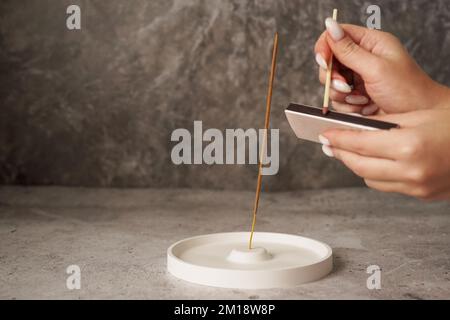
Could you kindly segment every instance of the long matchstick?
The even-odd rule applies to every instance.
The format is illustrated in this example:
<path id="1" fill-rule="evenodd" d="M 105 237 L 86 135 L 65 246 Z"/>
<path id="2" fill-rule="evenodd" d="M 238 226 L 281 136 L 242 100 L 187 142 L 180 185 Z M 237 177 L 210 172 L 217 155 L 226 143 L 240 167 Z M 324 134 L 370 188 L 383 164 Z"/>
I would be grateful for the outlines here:
<path id="1" fill-rule="evenodd" d="M 256 217 L 259 203 L 259 199 L 261 190 L 262 178 L 263 156 L 265 151 L 265 147 L 267 143 L 267 133 L 270 121 L 270 115 L 273 85 L 276 67 L 276 63 L 278 48 L 278 33 L 275 33 L 274 38 L 271 67 L 269 82 L 266 100 L 266 107 L 264 131 L 263 142 L 260 152 L 260 156 L 258 170 L 258 174 L 256 191 L 253 210 L 253 217 L 250 236 L 249 243 L 249 249 L 252 249 L 252 245 L 253 237 L 256 221 Z"/>
<path id="2" fill-rule="evenodd" d="M 328 113 L 329 103 L 329 97 L 331 80 L 333 61 L 333 53 L 331 53 L 328 63 L 326 77 L 325 89 L 324 96 L 322 113 L 326 114 Z M 333 20 L 337 21 L 337 9 L 333 9 Z"/>

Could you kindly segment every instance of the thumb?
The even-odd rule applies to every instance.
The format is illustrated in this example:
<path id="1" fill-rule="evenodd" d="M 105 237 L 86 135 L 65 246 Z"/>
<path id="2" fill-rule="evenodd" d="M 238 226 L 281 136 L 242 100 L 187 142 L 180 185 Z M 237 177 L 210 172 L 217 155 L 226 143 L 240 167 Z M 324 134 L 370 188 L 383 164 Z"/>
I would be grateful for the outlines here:
<path id="1" fill-rule="evenodd" d="M 351 69 L 355 72 L 361 75 L 364 80 L 374 75 L 374 70 L 376 70 L 376 66 L 380 64 L 380 58 L 363 48 L 357 43 L 354 40 L 351 35 L 342 28 L 340 24 L 331 18 L 327 18 L 325 22 L 328 35 L 327 38 L 327 42 L 336 58 L 342 64 Z M 350 29 L 348 30 L 353 30 L 358 33 L 354 35 L 358 41 L 362 39 L 365 33 L 370 31 L 364 28 Z"/>

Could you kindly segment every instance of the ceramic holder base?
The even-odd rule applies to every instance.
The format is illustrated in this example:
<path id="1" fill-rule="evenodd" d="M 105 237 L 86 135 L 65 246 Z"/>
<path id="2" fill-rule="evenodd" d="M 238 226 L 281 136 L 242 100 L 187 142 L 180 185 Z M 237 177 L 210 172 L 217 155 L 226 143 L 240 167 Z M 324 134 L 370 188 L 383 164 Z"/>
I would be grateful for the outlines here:
<path id="1" fill-rule="evenodd" d="M 274 288 L 290 287 L 317 280 L 327 275 L 332 269 L 332 250 L 328 245 L 312 239 L 294 235 L 276 233 L 256 232 L 253 239 L 253 248 L 248 250 L 249 232 L 232 232 L 203 235 L 182 240 L 172 245 L 167 252 L 167 267 L 169 272 L 176 277 L 191 282 L 204 285 L 217 287 L 251 289 Z"/>

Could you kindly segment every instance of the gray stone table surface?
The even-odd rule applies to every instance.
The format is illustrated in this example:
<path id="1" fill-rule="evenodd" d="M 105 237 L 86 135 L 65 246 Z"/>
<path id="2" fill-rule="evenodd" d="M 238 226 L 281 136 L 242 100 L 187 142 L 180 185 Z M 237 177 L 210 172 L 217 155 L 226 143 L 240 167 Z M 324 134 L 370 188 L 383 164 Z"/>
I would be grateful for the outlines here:
<path id="1" fill-rule="evenodd" d="M 418 299 L 450 298 L 450 204 L 445 202 L 426 203 L 400 196 L 383 194 L 360 188 L 290 192 L 286 193 L 266 193 L 262 195 L 257 230 L 305 235 L 328 243 L 334 250 L 334 270 L 329 276 L 316 282 L 286 289 L 255 290 L 221 289 L 187 283 L 173 277 L 166 272 L 166 249 L 174 242 L 189 236 L 228 231 L 243 231 L 249 230 L 253 192 L 196 190 L 188 189 L 100 189 L 49 187 L 0 187 L 0 299 L 42 298 L 87 299 L 99 298 L 112 299 L 179 299 L 219 298 L 226 299 L 354 299 L 395 299 L 399 298 Z M 66 268 L 73 263 L 81 267 L 81 290 L 68 290 L 66 286 Z M 368 290 L 366 268 L 374 263 L 382 268 L 380 290 Z"/>

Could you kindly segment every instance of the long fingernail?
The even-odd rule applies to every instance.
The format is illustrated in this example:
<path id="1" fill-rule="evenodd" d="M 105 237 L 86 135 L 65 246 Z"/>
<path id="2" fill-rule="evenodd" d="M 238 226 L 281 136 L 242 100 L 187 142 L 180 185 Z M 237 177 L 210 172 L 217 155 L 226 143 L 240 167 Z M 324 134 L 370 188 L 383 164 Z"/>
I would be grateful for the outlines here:
<path id="1" fill-rule="evenodd" d="M 373 104 L 373 105 L 368 106 L 363 108 L 361 112 L 364 115 L 370 115 L 374 113 L 378 110 L 378 106 Z"/>
<path id="2" fill-rule="evenodd" d="M 345 101 L 350 104 L 361 105 L 367 104 L 369 101 L 367 97 L 360 95 L 349 95 L 345 97 Z"/>
<path id="3" fill-rule="evenodd" d="M 345 93 L 350 93 L 352 90 L 350 86 L 346 83 L 341 80 L 333 79 L 331 85 L 335 90 Z"/>
<path id="4" fill-rule="evenodd" d="M 338 41 L 342 39 L 344 36 L 345 35 L 343 30 L 341 26 L 334 20 L 331 18 L 327 18 L 325 21 L 326 28 L 328 32 L 334 41 Z"/>
<path id="5" fill-rule="evenodd" d="M 330 143 L 328 139 L 322 135 L 319 135 L 318 138 L 321 144 L 328 146 L 330 146 Z"/>
<path id="6" fill-rule="evenodd" d="M 334 156 L 333 152 L 329 146 L 323 145 L 322 146 L 322 150 L 325 155 L 329 157 L 334 157 Z"/>
<path id="7" fill-rule="evenodd" d="M 327 70 L 328 67 L 326 62 L 325 60 L 320 53 L 316 53 L 315 58 L 316 61 L 319 66 L 324 69 Z"/>

